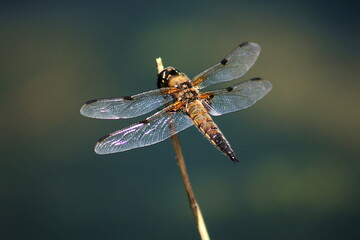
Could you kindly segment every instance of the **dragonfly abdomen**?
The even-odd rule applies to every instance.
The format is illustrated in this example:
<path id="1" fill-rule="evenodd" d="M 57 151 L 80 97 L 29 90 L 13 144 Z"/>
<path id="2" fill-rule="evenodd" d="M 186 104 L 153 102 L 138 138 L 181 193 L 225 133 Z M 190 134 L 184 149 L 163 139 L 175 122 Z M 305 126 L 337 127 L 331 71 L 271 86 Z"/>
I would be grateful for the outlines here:
<path id="1" fill-rule="evenodd" d="M 206 110 L 200 101 L 196 100 L 189 104 L 188 112 L 189 116 L 193 121 L 200 131 L 204 134 L 207 139 L 221 151 L 225 154 L 230 157 L 233 162 L 238 162 L 231 147 L 229 143 L 225 137 L 217 126 L 213 121 L 211 117 Z"/>

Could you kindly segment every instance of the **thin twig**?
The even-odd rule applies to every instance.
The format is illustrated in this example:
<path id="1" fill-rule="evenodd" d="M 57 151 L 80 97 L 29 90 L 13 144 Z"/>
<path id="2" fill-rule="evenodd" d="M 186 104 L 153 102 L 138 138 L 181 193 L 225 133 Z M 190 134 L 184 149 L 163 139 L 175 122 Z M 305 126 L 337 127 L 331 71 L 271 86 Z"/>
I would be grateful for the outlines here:
<path id="1" fill-rule="evenodd" d="M 181 147 L 178 136 L 176 134 L 171 137 L 173 145 L 177 160 L 177 164 L 179 167 L 185 187 L 188 196 L 190 207 L 195 217 L 197 224 L 198 229 L 202 240 L 210 240 L 206 227 L 204 220 L 202 216 L 200 208 L 196 200 L 187 172 L 182 152 Z M 157 58 L 156 60 L 158 72 L 159 73 L 164 69 L 161 58 Z"/>
<path id="2" fill-rule="evenodd" d="M 190 207 L 191 208 L 196 220 L 198 229 L 202 240 L 208 240 L 210 239 L 208 234 L 204 220 L 199 206 L 196 200 L 187 172 L 182 152 L 178 136 L 177 135 L 173 135 L 171 139 L 173 144 L 176 155 L 177 161 L 182 177 L 188 197 L 189 201 Z"/>

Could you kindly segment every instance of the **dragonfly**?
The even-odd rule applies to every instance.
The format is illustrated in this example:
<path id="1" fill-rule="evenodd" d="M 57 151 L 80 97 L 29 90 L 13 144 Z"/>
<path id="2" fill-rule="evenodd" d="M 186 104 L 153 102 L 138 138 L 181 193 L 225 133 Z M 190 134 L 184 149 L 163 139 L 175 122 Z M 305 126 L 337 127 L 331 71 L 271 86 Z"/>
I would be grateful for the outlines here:
<path id="1" fill-rule="evenodd" d="M 219 150 L 230 158 L 234 163 L 238 161 L 232 148 L 222 132 L 211 117 L 245 109 L 251 106 L 266 95 L 272 88 L 272 84 L 267 80 L 260 78 L 253 78 L 223 89 L 208 91 L 199 91 L 212 85 L 237 79 L 243 76 L 253 65 L 259 56 L 261 48 L 257 43 L 245 42 L 239 45 L 218 63 L 197 75 L 191 81 L 184 73 L 173 67 L 165 67 L 157 76 L 157 89 L 130 96 L 94 99 L 86 102 L 80 109 L 80 113 L 84 116 L 97 119 L 126 119 L 140 116 L 163 107 L 159 111 L 141 121 L 100 138 L 96 144 L 95 149 L 96 154 L 106 154 L 115 153 L 152 145 L 165 140 L 174 135 L 192 126 L 196 126 L 205 137 Z"/>

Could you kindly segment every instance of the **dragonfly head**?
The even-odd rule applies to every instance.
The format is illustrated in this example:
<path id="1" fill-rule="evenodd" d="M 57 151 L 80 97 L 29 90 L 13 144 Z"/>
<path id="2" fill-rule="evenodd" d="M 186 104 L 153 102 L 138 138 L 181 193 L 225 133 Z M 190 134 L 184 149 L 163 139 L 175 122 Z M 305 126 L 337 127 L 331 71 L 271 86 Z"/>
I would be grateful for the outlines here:
<path id="1" fill-rule="evenodd" d="M 166 68 L 158 74 L 157 84 L 158 88 L 168 87 L 169 82 L 171 79 L 172 78 L 181 75 L 181 72 L 175 68 L 173 67 L 168 67 Z"/>

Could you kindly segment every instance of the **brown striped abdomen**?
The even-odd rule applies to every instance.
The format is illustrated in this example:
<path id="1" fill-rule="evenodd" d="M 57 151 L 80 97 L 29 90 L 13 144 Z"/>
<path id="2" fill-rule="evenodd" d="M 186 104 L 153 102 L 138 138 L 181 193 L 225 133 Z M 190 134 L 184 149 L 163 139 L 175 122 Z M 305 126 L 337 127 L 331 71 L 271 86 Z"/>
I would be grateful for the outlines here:
<path id="1" fill-rule="evenodd" d="M 189 103 L 188 108 L 187 107 L 189 116 L 193 121 L 195 125 L 203 133 L 205 137 L 221 151 L 225 154 L 230 157 L 233 162 L 238 162 L 230 145 L 220 130 L 217 126 L 213 121 L 211 117 L 208 113 L 205 108 L 199 100 L 196 100 Z"/>

